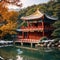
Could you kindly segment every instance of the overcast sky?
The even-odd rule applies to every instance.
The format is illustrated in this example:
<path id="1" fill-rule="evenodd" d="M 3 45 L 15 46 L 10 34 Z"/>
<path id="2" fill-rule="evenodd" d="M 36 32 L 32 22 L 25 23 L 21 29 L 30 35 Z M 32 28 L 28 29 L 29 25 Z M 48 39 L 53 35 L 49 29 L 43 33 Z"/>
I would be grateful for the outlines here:
<path id="1" fill-rule="evenodd" d="M 32 5 L 36 4 L 45 3 L 49 1 L 50 0 L 21 0 L 22 4 L 23 2 L 23 7 L 31 6 Z"/>
<path id="2" fill-rule="evenodd" d="M 22 8 L 34 5 L 35 4 L 39 4 L 48 2 L 50 0 L 21 0 L 22 6 Z M 11 6 L 10 4 L 9 8 L 12 9 L 19 9 L 19 8 L 15 6 Z"/>

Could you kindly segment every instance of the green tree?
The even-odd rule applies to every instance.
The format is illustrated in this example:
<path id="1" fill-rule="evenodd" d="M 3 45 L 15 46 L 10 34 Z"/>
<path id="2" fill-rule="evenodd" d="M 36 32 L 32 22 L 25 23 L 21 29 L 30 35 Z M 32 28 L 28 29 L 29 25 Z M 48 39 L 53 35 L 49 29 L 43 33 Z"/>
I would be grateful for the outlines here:
<path id="1" fill-rule="evenodd" d="M 54 31 L 52 35 L 56 37 L 57 38 L 59 38 L 60 36 L 60 28 L 59 28 L 55 30 Z"/>
<path id="2" fill-rule="evenodd" d="M 59 38 L 60 36 L 60 21 L 56 21 L 53 25 L 56 29 L 53 31 L 52 36 L 57 37 L 55 38 Z"/>
<path id="3" fill-rule="evenodd" d="M 60 21 L 57 21 L 52 25 L 56 28 L 60 28 Z"/>

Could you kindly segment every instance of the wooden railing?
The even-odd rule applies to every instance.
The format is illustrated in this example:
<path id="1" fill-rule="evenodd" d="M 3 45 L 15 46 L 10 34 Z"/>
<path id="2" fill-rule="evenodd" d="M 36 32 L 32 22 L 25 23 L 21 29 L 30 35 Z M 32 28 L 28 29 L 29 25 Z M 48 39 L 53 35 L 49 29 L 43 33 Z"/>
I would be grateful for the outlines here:
<path id="1" fill-rule="evenodd" d="M 53 30 L 54 28 L 50 26 L 50 27 L 45 26 L 44 28 L 41 26 L 35 27 L 31 26 L 33 27 L 22 27 L 21 30 L 24 31 L 39 31 L 37 30 L 43 31 L 43 29 L 48 30 Z"/>
<path id="2" fill-rule="evenodd" d="M 23 26 L 20 28 L 24 29 L 22 28 L 30 28 L 35 27 L 33 28 L 41 27 L 42 29 L 42 25 L 38 26 Z M 53 26 L 45 25 L 43 26 L 46 27 L 51 27 Z"/>
<path id="3" fill-rule="evenodd" d="M 19 39 L 16 41 L 14 42 L 18 42 L 29 43 L 38 43 L 39 41 L 40 40 L 32 39 Z"/>
<path id="4" fill-rule="evenodd" d="M 23 36 L 19 36 L 17 37 L 18 39 L 23 38 Z"/>
<path id="5" fill-rule="evenodd" d="M 21 31 L 32 31 L 43 30 L 43 27 L 41 26 L 39 27 L 23 27 L 22 26 Z"/>

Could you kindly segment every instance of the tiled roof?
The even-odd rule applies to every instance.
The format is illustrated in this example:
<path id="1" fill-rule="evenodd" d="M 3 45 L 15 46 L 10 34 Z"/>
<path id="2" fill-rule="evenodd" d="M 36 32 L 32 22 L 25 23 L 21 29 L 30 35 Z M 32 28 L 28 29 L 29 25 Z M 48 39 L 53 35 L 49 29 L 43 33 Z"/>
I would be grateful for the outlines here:
<path id="1" fill-rule="evenodd" d="M 21 17 L 22 20 L 30 20 L 40 18 L 45 14 L 41 13 L 38 9 L 37 11 L 30 15 L 29 16 Z"/>
<path id="2" fill-rule="evenodd" d="M 58 20 L 58 18 L 56 17 L 50 16 L 46 14 L 41 13 L 37 8 L 37 11 L 36 11 L 32 14 L 28 16 L 22 17 L 20 18 L 23 20 L 32 20 L 42 18 L 44 16 L 49 19 L 54 20 Z"/>

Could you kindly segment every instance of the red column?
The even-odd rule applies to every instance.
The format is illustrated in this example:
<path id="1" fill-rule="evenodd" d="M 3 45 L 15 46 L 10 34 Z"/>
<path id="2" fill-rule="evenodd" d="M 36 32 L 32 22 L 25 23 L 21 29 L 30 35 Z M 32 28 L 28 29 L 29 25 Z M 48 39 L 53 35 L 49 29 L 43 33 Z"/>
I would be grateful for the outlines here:
<path id="1" fill-rule="evenodd" d="M 43 33 L 42 31 L 44 37 L 44 16 L 42 19 L 42 23 Z"/>
<path id="2" fill-rule="evenodd" d="M 27 20 L 27 26 L 29 27 L 27 27 L 29 30 L 30 24 Z M 27 38 L 29 38 L 29 32 L 27 32 Z"/>
<path id="3" fill-rule="evenodd" d="M 29 38 L 29 32 L 27 32 L 27 38 Z"/>
<path id="4" fill-rule="evenodd" d="M 24 32 L 22 30 L 22 35 L 21 44 L 23 42 L 24 36 Z"/>

